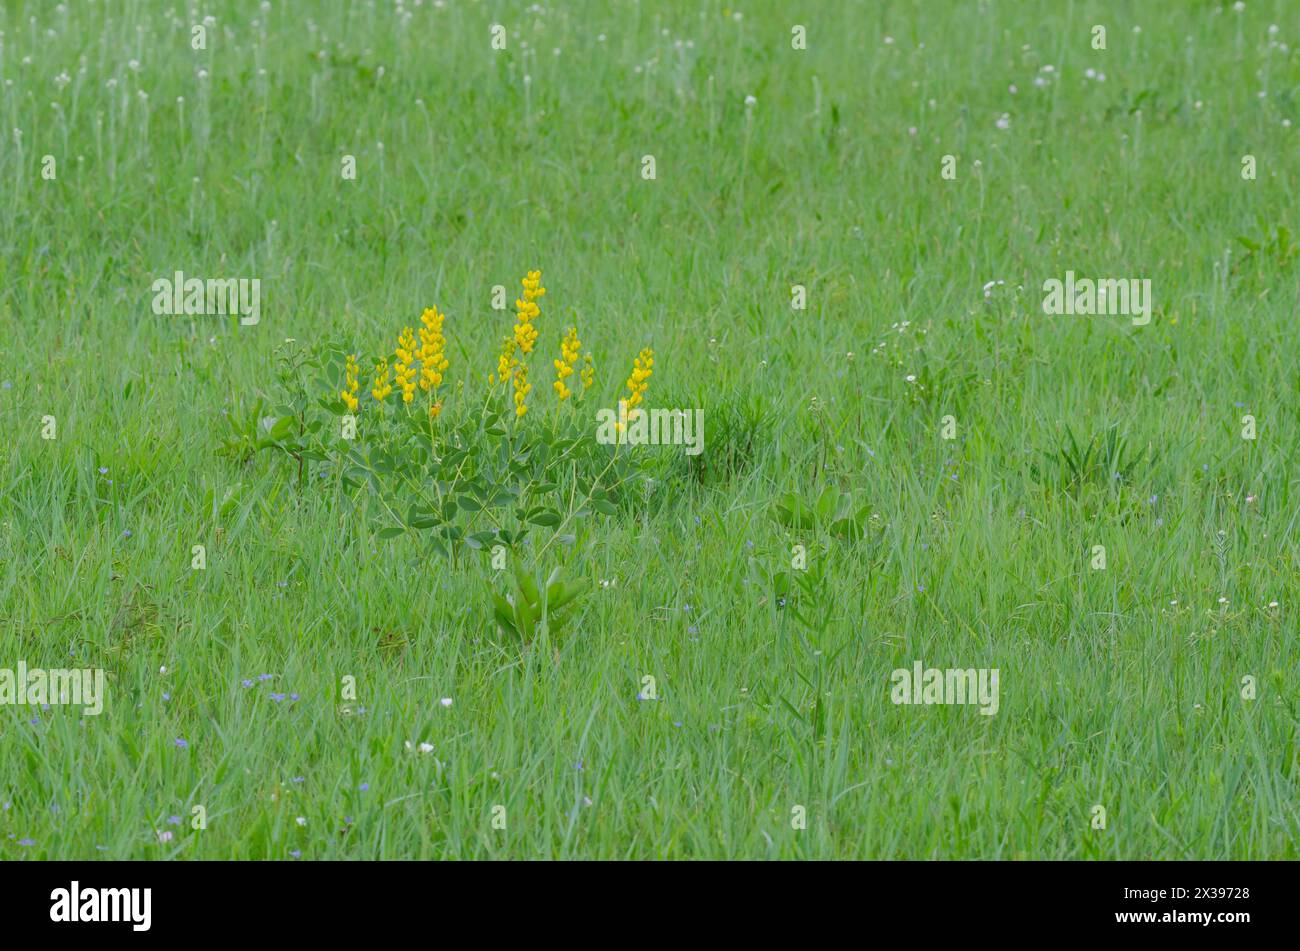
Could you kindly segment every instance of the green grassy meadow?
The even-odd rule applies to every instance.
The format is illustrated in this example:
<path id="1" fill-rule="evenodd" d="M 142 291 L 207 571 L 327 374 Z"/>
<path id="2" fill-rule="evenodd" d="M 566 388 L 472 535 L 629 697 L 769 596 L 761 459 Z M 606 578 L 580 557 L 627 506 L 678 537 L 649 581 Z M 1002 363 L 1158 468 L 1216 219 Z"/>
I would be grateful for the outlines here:
<path id="1" fill-rule="evenodd" d="M 1300 23 L 1290 2 L 858 2 L 725 1 L 299 3 L 15 2 L 0 11 L 0 667 L 103 668 L 104 711 L 0 705 L 0 859 L 1280 859 L 1300 855 L 1298 370 Z M 642 347 L 655 351 L 646 405 L 704 410 L 704 449 L 618 446 L 628 478 L 597 512 L 565 509 L 583 475 L 575 462 L 555 483 L 563 520 L 505 547 L 520 570 L 544 580 L 557 567 L 582 591 L 562 631 L 545 622 L 526 646 L 497 625 L 490 596 L 513 591 L 489 546 L 446 551 L 330 458 L 298 461 L 279 448 L 218 453 L 239 426 L 282 403 L 277 352 L 327 353 L 304 377 L 312 399 L 338 400 L 340 353 L 361 353 L 359 426 L 405 408 L 370 398 L 372 365 L 433 305 L 447 315 L 444 407 L 415 451 L 446 456 L 458 425 L 488 446 L 570 424 L 597 461 L 595 408 L 614 406 Z M 526 271 L 543 279 L 527 415 L 505 414 L 498 438 L 475 431 L 497 363 Z M 152 283 L 174 274 L 260 279 L 260 318 L 154 313 Z M 999 670 L 1000 709 L 892 703 L 891 671 L 924 666 Z M 1151 280 L 1151 318 L 1045 315 L 1043 281 L 1079 277 Z M 591 390 L 561 404 L 552 388 L 561 335 L 573 324 L 594 364 Z M 313 406 L 335 451 L 338 414 Z"/>

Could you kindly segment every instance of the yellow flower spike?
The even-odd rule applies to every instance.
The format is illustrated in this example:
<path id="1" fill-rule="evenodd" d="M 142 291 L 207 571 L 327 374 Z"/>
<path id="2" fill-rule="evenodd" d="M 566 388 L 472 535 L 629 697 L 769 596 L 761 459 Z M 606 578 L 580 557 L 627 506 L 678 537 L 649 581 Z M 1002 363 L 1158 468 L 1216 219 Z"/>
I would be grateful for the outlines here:
<path id="1" fill-rule="evenodd" d="M 527 378 L 528 374 L 527 364 L 518 363 L 514 369 L 512 380 L 516 417 L 522 417 L 527 411 L 526 398 L 532 387 Z"/>
<path id="2" fill-rule="evenodd" d="M 375 366 L 374 381 L 371 395 L 376 401 L 383 402 L 392 392 L 393 388 L 389 382 L 389 369 L 387 361 L 382 361 Z"/>
<path id="3" fill-rule="evenodd" d="M 434 307 L 425 310 L 421 316 L 422 326 L 419 331 L 421 346 L 417 355 L 421 363 L 419 386 L 427 392 L 440 385 L 449 363 L 445 356 L 446 341 L 442 333 L 442 327 L 445 316 Z"/>
<path id="4" fill-rule="evenodd" d="M 517 362 L 515 355 L 517 348 L 517 342 L 513 336 L 506 336 L 503 341 L 501 351 L 499 356 L 496 376 L 503 385 L 509 377 L 514 366 Z"/>
<path id="5" fill-rule="evenodd" d="M 584 355 L 584 366 L 580 374 L 584 393 L 594 383 L 594 365 L 590 353 Z"/>
<path id="6" fill-rule="evenodd" d="M 653 351 L 649 348 L 644 348 L 637 357 L 634 362 L 632 373 L 626 383 L 630 395 L 627 400 L 627 405 L 629 409 L 638 405 L 642 402 L 644 394 L 648 388 L 648 381 L 653 371 Z"/>
<path id="7" fill-rule="evenodd" d="M 394 363 L 395 382 L 401 389 L 403 402 L 408 403 L 412 402 L 416 385 L 416 372 L 412 366 L 415 357 L 416 343 L 415 335 L 411 328 L 407 327 L 399 334 Z"/>
<path id="8" fill-rule="evenodd" d="M 530 302 L 546 294 L 546 289 L 540 285 L 541 275 L 540 270 L 533 270 L 528 272 L 526 277 L 521 280 L 524 291 L 525 299 Z"/>
<path id="9" fill-rule="evenodd" d="M 532 352 L 539 333 L 533 323 L 540 314 L 540 309 L 535 301 L 546 293 L 546 289 L 540 285 L 541 271 L 530 271 L 521 282 L 523 286 L 523 299 L 516 299 L 516 325 L 514 329 L 514 339 L 519 350 L 525 354 Z"/>
<path id="10" fill-rule="evenodd" d="M 570 327 L 561 343 L 561 358 L 553 361 L 557 374 L 557 378 L 553 385 L 558 397 L 562 401 L 568 398 L 572 393 L 565 381 L 567 377 L 573 374 L 573 365 L 576 363 L 581 345 L 577 335 L 576 327 Z"/>
<path id="11" fill-rule="evenodd" d="M 345 383 L 344 388 L 340 393 L 340 397 L 351 413 L 355 413 L 358 406 L 358 400 L 356 394 L 359 388 L 359 367 L 355 361 L 355 356 L 350 354 L 346 357 L 345 372 Z"/>
<path id="12" fill-rule="evenodd" d="M 438 402 L 431 404 L 428 409 L 428 414 L 431 421 L 437 419 L 441 412 L 442 408 L 442 402 L 438 400 Z"/>

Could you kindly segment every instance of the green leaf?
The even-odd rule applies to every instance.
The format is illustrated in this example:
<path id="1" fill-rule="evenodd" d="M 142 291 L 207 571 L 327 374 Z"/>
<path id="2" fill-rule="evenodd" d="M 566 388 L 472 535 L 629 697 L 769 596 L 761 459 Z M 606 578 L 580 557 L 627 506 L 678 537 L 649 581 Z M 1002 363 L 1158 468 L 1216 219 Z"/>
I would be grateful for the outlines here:
<path id="1" fill-rule="evenodd" d="M 465 536 L 465 542 L 471 549 L 480 550 L 495 542 L 496 540 L 496 534 L 492 531 L 485 531 L 471 534 Z"/>
<path id="2" fill-rule="evenodd" d="M 816 514 L 822 521 L 829 521 L 835 515 L 839 500 L 839 490 L 833 486 L 827 486 L 821 494 L 816 504 Z"/>
<path id="3" fill-rule="evenodd" d="M 273 441 L 281 441 L 290 435 L 294 430 L 297 420 L 292 416 L 282 416 L 272 427 L 269 434 L 269 438 Z"/>
<path id="4" fill-rule="evenodd" d="M 500 627 L 517 638 L 521 635 L 516 628 L 512 615 L 512 607 L 506 599 L 494 591 L 491 595 L 494 617 Z"/>
<path id="5" fill-rule="evenodd" d="M 516 560 L 514 566 L 514 573 L 517 584 L 526 601 L 531 605 L 538 605 L 540 601 L 539 591 L 536 582 L 531 575 L 524 570 L 520 562 Z"/>
<path id="6" fill-rule="evenodd" d="M 789 492 L 776 503 L 774 510 L 774 517 L 784 526 L 798 530 L 809 530 L 815 527 L 815 522 L 811 508 L 795 493 Z"/>
<path id="7" fill-rule="evenodd" d="M 539 615 L 527 605 L 521 597 L 514 606 L 515 622 L 524 640 L 531 640 L 534 625 Z"/>
<path id="8" fill-rule="evenodd" d="M 558 580 L 547 588 L 547 608 L 548 614 L 553 611 L 557 612 L 569 604 L 586 591 L 586 587 L 580 583 Z"/>
<path id="9" fill-rule="evenodd" d="M 854 520 L 846 517 L 835 521 L 830 527 L 830 531 L 833 536 L 848 542 L 856 542 L 862 538 L 862 527 Z"/>

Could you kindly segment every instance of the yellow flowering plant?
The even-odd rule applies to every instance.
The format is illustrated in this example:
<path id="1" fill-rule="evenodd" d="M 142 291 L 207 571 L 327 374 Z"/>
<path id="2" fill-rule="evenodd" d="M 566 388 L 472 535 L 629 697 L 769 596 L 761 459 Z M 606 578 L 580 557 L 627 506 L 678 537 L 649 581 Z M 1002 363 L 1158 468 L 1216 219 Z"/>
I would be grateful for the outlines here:
<path id="1" fill-rule="evenodd" d="M 368 500 L 379 538 L 420 537 L 435 551 L 456 561 L 466 547 L 498 559 L 500 548 L 518 553 L 531 532 L 548 533 L 530 551 L 538 564 L 550 550 L 573 544 L 591 515 L 612 515 L 626 483 L 637 474 L 626 452 L 596 442 L 592 425 L 574 410 L 594 381 L 594 361 L 580 339 L 577 325 L 549 329 L 540 304 L 546 294 L 540 271 L 532 270 L 522 280 L 511 329 L 504 336 L 485 388 L 477 387 L 463 370 L 456 379 L 446 337 L 456 323 L 437 307 L 425 307 L 416 326 L 405 326 L 391 338 L 393 350 L 366 357 L 351 346 L 323 345 L 300 359 L 282 382 L 295 393 L 259 448 L 279 447 L 306 465 L 321 461 L 314 474 L 347 495 Z M 560 608 L 570 606 L 578 593 L 557 575 L 543 583 L 515 562 L 515 592 L 504 598 L 494 592 L 492 613 L 498 625 L 526 643 L 544 628 L 554 633 Z M 536 390 L 533 378 L 549 366 L 535 362 L 544 338 L 554 340 L 551 386 Z M 637 359 L 629 386 L 639 402 L 654 359 L 647 349 Z M 305 385 L 290 379 L 315 368 L 324 377 L 313 405 Z"/>

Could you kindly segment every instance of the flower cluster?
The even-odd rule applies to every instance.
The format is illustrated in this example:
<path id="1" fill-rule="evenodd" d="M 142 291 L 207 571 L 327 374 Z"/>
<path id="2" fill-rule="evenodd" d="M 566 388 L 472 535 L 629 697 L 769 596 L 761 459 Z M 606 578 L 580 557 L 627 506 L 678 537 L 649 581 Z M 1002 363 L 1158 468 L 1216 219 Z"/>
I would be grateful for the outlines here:
<path id="1" fill-rule="evenodd" d="M 515 412 L 516 418 L 522 417 L 527 412 L 526 397 L 533 387 L 528 381 L 528 368 L 526 363 L 517 362 L 511 379 L 514 392 L 513 398 L 515 406 Z"/>
<path id="2" fill-rule="evenodd" d="M 630 394 L 626 402 L 629 410 L 640 404 L 648 387 L 648 381 L 652 374 L 654 361 L 653 350 L 645 347 L 635 359 L 631 375 L 626 384 Z"/>
<path id="3" fill-rule="evenodd" d="M 372 397 L 379 402 L 383 402 L 392 392 L 393 388 L 389 380 L 389 367 L 386 360 L 375 365 L 374 383 L 371 392 Z"/>
<path id="4" fill-rule="evenodd" d="M 581 348 L 581 343 L 578 337 L 576 327 L 570 327 L 561 343 L 561 357 L 553 362 L 558 376 L 553 385 L 558 397 L 562 401 L 567 399 L 572 393 L 565 381 L 574 372 L 573 368 L 578 358 Z"/>
<path id="5" fill-rule="evenodd" d="M 512 385 L 516 419 L 522 417 L 527 411 L 526 397 L 533 387 L 528 381 L 528 367 L 523 357 L 532 352 L 538 336 L 538 331 L 534 322 L 541 312 L 536 300 L 547 292 L 541 285 L 541 271 L 532 269 L 521 281 L 523 288 L 523 298 L 516 300 L 516 322 L 512 337 L 505 340 L 498 364 L 498 375 L 503 382 L 509 376 Z"/>
<path id="6" fill-rule="evenodd" d="M 427 392 L 441 385 L 444 371 L 450 366 L 445 356 L 445 339 L 442 333 L 442 325 L 445 316 L 434 307 L 425 310 L 421 316 L 422 326 L 419 331 L 421 346 L 418 354 L 421 364 L 420 387 Z"/>
<path id="7" fill-rule="evenodd" d="M 395 370 L 396 382 L 401 389 L 403 402 L 410 404 L 413 400 L 416 387 L 417 373 L 412 365 L 415 357 L 416 343 L 415 336 L 411 328 L 407 327 L 400 333 L 395 354 L 396 358 L 394 366 Z"/>
<path id="8" fill-rule="evenodd" d="M 378 403 L 383 403 L 396 391 L 405 405 L 414 404 L 418 390 L 428 394 L 427 414 L 430 420 L 437 419 L 443 410 L 441 391 L 449 365 L 444 327 L 445 315 L 435 305 L 422 310 L 418 328 L 404 327 L 398 335 L 394 354 L 375 363 L 370 395 Z M 527 358 L 534 351 L 540 335 L 536 325 L 541 312 L 537 302 L 546 293 L 539 270 L 530 270 L 522 280 L 522 296 L 516 301 L 515 326 L 502 340 L 495 373 L 488 376 L 489 385 L 508 386 L 516 420 L 529 411 L 528 401 L 533 388 Z M 588 390 L 594 383 L 594 363 L 591 354 L 584 351 L 576 326 L 569 326 L 560 341 L 560 357 L 552 361 L 557 376 L 552 384 L 559 403 Z M 642 403 L 652 371 L 654 354 L 648 347 L 639 353 L 627 384 L 630 394 L 627 403 L 630 408 Z M 345 362 L 343 388 L 337 392 L 345 410 L 354 413 L 359 409 L 360 357 L 349 353 Z M 461 380 L 455 392 L 460 393 L 465 383 Z"/>
<path id="9" fill-rule="evenodd" d="M 546 289 L 541 286 L 541 271 L 535 270 L 529 272 L 521 282 L 523 286 L 523 299 L 516 299 L 516 324 L 514 330 L 515 341 L 520 351 L 524 354 L 531 353 L 539 334 L 533 322 L 540 314 L 540 307 L 535 303 L 537 299 L 545 295 Z"/>
<path id="10" fill-rule="evenodd" d="M 499 355 L 496 376 L 489 375 L 489 383 L 493 384 L 498 380 L 504 384 L 519 359 L 515 356 L 517 345 L 513 336 L 506 336 L 503 340 L 501 350 Z"/>
<path id="11" fill-rule="evenodd" d="M 355 413 L 359 402 L 356 394 L 359 388 L 359 367 L 356 361 L 355 355 L 349 354 L 346 359 L 345 372 L 345 384 L 340 396 L 350 413 Z"/>

